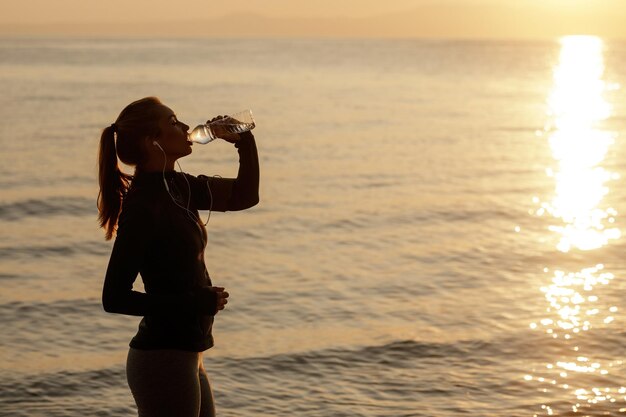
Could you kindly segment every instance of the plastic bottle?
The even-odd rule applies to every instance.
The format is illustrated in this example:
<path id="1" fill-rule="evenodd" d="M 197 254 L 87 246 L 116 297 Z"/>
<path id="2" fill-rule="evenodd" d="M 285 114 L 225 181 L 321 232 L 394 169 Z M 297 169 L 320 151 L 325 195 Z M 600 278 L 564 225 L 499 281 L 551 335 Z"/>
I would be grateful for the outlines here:
<path id="1" fill-rule="evenodd" d="M 196 126 L 188 135 L 190 141 L 201 144 L 206 144 L 220 137 L 219 134 L 230 133 L 242 133 L 251 130 L 255 127 L 255 122 L 251 110 L 245 110 L 208 123 Z"/>

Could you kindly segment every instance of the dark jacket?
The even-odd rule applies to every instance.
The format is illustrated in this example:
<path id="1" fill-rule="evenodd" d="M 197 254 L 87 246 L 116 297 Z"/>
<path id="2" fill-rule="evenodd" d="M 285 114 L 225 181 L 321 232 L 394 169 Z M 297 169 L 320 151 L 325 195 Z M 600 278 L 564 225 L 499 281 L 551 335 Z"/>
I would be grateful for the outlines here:
<path id="1" fill-rule="evenodd" d="M 139 349 L 176 349 L 199 352 L 213 346 L 212 327 L 217 301 L 215 293 L 207 288 L 212 285 L 204 260 L 204 250 L 207 240 L 206 230 L 199 217 L 198 210 L 230 211 L 243 210 L 256 205 L 259 200 L 259 165 L 255 141 L 252 133 L 247 133 L 235 144 L 239 154 L 239 170 L 237 178 L 216 178 L 176 172 L 137 172 L 123 201 L 116 237 L 105 278 L 102 297 L 103 306 L 106 312 L 143 316 L 137 333 L 130 343 L 131 347 Z M 138 272 L 142 277 L 145 293 L 132 290 Z M 168 184 L 169 193 L 165 187 L 163 175 Z M 189 194 L 189 212 L 186 210 Z"/>

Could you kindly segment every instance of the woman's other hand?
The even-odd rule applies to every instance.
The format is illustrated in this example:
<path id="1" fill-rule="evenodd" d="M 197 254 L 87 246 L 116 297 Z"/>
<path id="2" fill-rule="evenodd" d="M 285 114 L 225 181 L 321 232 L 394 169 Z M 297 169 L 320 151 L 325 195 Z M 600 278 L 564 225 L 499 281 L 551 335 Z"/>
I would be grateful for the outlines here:
<path id="1" fill-rule="evenodd" d="M 237 142 L 240 138 L 239 134 L 233 133 L 228 132 L 224 126 L 219 124 L 216 124 L 211 127 L 213 131 L 217 137 L 227 141 L 228 142 L 233 143 Z M 229 116 L 219 116 L 207 121 L 207 125 L 208 124 L 220 119 L 229 119 Z"/>
<path id="2" fill-rule="evenodd" d="M 224 287 L 211 287 L 203 287 L 199 289 L 196 298 L 196 310 L 202 314 L 215 315 L 221 310 L 223 310 L 228 301 L 229 294 Z"/>
<path id="3" fill-rule="evenodd" d="M 217 298 L 217 309 L 218 311 L 223 310 L 228 302 L 229 293 L 227 291 L 226 292 L 224 287 L 209 287 L 211 288 L 216 292 Z"/>

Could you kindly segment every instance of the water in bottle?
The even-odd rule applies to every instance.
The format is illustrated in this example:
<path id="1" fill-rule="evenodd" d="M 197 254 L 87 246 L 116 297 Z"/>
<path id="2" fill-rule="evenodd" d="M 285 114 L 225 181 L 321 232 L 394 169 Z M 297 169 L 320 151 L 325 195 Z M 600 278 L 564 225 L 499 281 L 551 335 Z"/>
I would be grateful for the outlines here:
<path id="1" fill-rule="evenodd" d="M 189 134 L 189 140 L 195 143 L 204 144 L 208 143 L 220 137 L 220 134 L 229 133 L 242 133 L 251 130 L 255 127 L 255 122 L 251 110 L 247 110 L 207 123 L 196 126 Z"/>

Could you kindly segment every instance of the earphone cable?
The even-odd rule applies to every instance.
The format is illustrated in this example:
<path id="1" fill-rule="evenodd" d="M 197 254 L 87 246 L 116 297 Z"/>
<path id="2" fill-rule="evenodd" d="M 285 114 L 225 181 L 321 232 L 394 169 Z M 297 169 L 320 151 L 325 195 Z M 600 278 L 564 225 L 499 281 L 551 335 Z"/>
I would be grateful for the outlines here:
<path id="1" fill-rule="evenodd" d="M 202 223 L 205 227 L 209 222 L 212 210 L 213 203 L 213 199 L 212 192 L 210 188 L 209 182 L 207 179 L 206 183 L 210 199 L 209 211 L 206 222 Z M 187 184 L 188 188 L 188 201 L 187 205 L 189 206 L 191 195 L 191 188 L 188 180 L 186 176 L 182 171 L 182 167 L 178 161 L 176 161 L 177 164 Z"/>
<path id="2" fill-rule="evenodd" d="M 159 145 L 159 149 L 163 152 L 164 158 L 164 162 L 162 172 L 162 176 L 165 187 L 168 194 L 174 203 L 176 205 L 184 210 L 185 210 L 187 217 L 197 226 L 199 230 L 201 235 L 204 236 L 200 227 L 198 223 L 200 219 L 194 213 L 189 210 L 190 199 L 191 193 L 190 186 L 185 176 L 185 181 L 187 181 L 188 189 L 188 200 L 187 207 L 184 207 L 177 202 L 170 192 L 165 175 L 165 170 L 167 163 L 167 158 L 166 154 L 163 149 Z"/>

